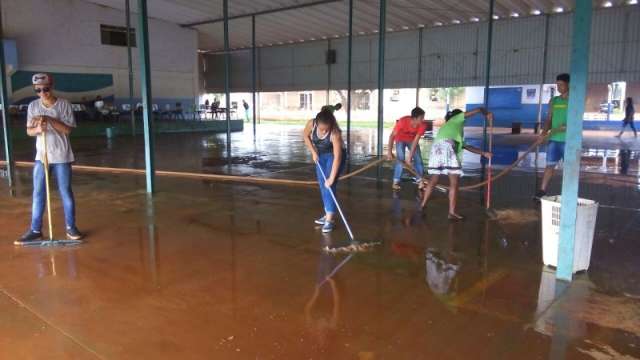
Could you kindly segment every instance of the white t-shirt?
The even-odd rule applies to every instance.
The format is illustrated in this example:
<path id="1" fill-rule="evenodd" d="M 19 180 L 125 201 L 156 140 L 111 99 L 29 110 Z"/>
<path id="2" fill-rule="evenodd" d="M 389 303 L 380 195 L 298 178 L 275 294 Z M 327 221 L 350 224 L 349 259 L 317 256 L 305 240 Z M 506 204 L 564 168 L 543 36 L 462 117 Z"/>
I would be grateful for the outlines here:
<path id="1" fill-rule="evenodd" d="M 58 98 L 55 104 L 48 108 L 43 105 L 41 99 L 34 100 L 29 105 L 27 115 L 27 127 L 32 127 L 35 123 L 35 117 L 40 116 L 46 116 L 57 119 L 71 127 L 76 127 L 76 122 L 71 104 L 67 100 Z M 47 145 L 47 156 L 49 164 L 64 163 L 70 163 L 75 161 L 74 155 L 72 151 L 68 135 L 59 132 L 48 122 L 46 135 Z M 44 145 L 42 135 L 38 135 L 36 141 L 36 148 L 37 152 L 35 161 L 43 161 L 43 157 Z"/>

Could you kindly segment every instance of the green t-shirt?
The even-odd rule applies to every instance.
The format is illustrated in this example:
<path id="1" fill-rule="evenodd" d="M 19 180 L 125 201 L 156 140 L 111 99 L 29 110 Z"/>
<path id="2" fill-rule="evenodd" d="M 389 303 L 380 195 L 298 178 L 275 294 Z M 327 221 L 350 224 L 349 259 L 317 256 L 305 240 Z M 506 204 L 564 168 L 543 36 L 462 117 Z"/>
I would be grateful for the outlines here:
<path id="1" fill-rule="evenodd" d="M 450 139 L 456 141 L 457 147 L 456 152 L 459 157 L 463 152 L 464 140 L 464 126 L 465 118 L 464 113 L 460 113 L 450 119 L 440 128 L 436 137 L 436 140 Z"/>
<path id="2" fill-rule="evenodd" d="M 556 129 L 567 125 L 568 105 L 568 99 L 569 98 L 565 99 L 559 96 L 553 98 L 551 103 L 552 119 L 551 129 Z M 561 142 L 565 142 L 566 138 L 566 131 L 554 133 L 550 136 L 550 140 Z"/>

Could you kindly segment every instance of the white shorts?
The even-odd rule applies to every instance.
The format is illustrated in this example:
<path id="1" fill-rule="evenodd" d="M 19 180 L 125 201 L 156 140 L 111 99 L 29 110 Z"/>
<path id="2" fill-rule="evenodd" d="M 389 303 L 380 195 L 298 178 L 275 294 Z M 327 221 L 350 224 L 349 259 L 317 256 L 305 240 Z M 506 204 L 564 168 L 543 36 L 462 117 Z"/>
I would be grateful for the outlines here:
<path id="1" fill-rule="evenodd" d="M 464 175 L 461 165 L 460 159 L 458 157 L 455 150 L 453 141 L 445 139 L 441 140 L 437 140 L 432 146 L 428 164 L 428 174 L 433 175 Z"/>

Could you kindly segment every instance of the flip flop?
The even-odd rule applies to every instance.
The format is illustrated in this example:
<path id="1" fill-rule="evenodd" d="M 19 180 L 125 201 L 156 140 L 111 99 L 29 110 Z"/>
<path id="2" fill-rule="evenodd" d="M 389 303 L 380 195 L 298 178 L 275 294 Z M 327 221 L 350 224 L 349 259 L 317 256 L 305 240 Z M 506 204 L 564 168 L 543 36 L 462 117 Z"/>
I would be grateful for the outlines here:
<path id="1" fill-rule="evenodd" d="M 453 221 L 460 221 L 464 220 L 464 217 L 460 215 L 454 214 L 449 214 L 448 216 L 448 220 Z"/>

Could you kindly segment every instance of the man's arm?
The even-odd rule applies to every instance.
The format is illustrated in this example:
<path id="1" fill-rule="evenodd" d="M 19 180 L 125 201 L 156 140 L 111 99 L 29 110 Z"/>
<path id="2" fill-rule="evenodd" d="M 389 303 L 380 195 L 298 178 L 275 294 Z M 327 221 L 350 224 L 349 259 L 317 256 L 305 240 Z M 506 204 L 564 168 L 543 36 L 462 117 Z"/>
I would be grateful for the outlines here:
<path id="1" fill-rule="evenodd" d="M 69 135 L 76 126 L 73 110 L 70 103 L 65 100 L 58 100 L 62 101 L 61 110 L 59 116 L 59 118 L 55 118 L 47 116 L 43 116 L 43 123 L 48 124 L 57 131 L 65 135 Z"/>
<path id="2" fill-rule="evenodd" d="M 73 129 L 74 128 L 66 124 L 60 120 L 52 117 L 47 116 L 43 116 L 43 122 L 42 120 L 43 125 L 50 124 L 53 128 L 59 132 L 63 133 L 65 135 L 69 135 Z"/>
<path id="3" fill-rule="evenodd" d="M 30 117 L 30 121 L 29 119 L 28 122 L 26 130 L 28 136 L 33 137 L 37 136 L 43 133 L 44 131 L 44 126 L 45 126 L 41 120 L 41 116 L 33 116 L 35 117 Z"/>
<path id="4" fill-rule="evenodd" d="M 306 125 L 303 132 L 303 138 L 305 145 L 308 149 L 311 152 L 314 163 L 318 162 L 318 155 L 311 141 L 311 137 L 312 127 L 313 120 L 309 120 Z"/>
<path id="5" fill-rule="evenodd" d="M 37 136 L 43 133 L 44 127 L 42 124 L 42 116 L 34 114 L 33 106 L 34 105 L 30 104 L 27 111 L 27 122 L 26 131 L 28 136 L 33 137 Z"/>
<path id="6" fill-rule="evenodd" d="M 388 150 L 387 154 L 388 160 L 392 160 L 393 158 L 393 149 L 395 142 L 396 130 L 394 127 L 394 129 L 391 133 L 388 140 Z"/>
<path id="7" fill-rule="evenodd" d="M 469 145 L 464 145 L 463 148 L 464 149 L 471 152 L 482 156 L 486 158 L 488 158 L 492 157 L 492 153 L 490 152 L 484 152 L 480 149 Z"/>
<path id="8" fill-rule="evenodd" d="M 475 109 L 474 109 L 464 113 L 464 117 L 467 118 L 479 114 L 485 114 L 486 116 L 487 112 L 486 109 L 484 107 L 480 107 Z"/>

